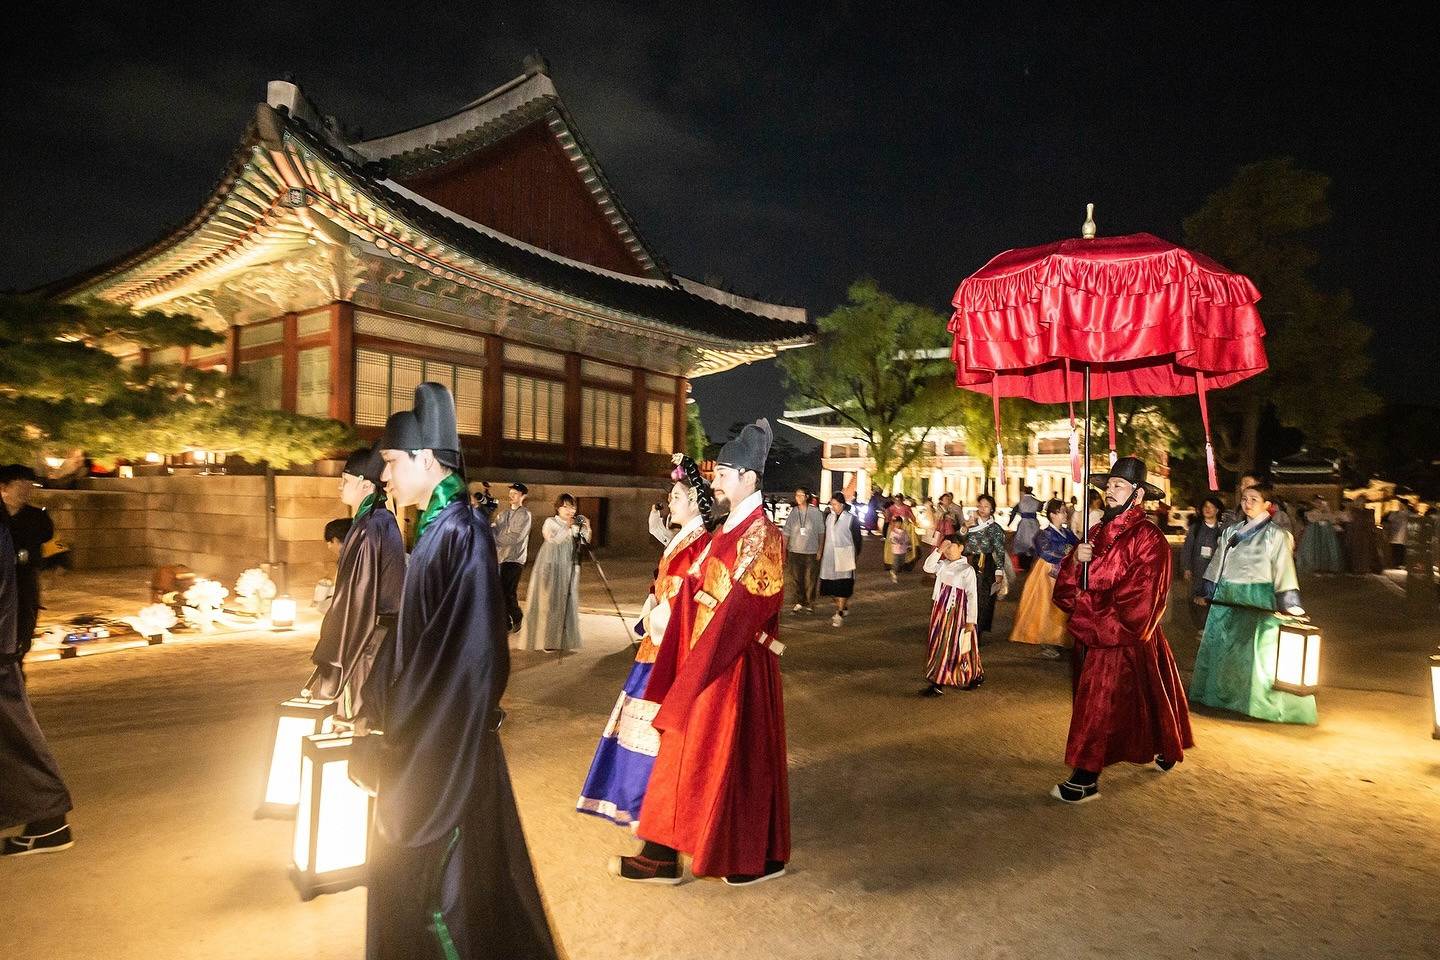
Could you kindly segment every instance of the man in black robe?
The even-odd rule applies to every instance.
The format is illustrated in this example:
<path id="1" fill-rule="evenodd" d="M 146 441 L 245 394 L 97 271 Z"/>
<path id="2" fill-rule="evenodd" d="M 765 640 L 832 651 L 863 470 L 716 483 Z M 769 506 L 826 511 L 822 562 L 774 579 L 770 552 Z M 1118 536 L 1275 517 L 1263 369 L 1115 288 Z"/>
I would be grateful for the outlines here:
<path id="1" fill-rule="evenodd" d="M 16 632 L 18 598 L 15 548 L 7 526 L 0 523 L 0 831 L 23 824 L 22 834 L 5 838 L 0 853 L 6 857 L 56 852 L 73 847 L 73 838 L 65 816 L 72 808 L 71 799 L 31 708 L 20 663 L 21 654 Z"/>
<path id="2" fill-rule="evenodd" d="M 341 546 L 334 593 L 323 620 L 317 645 L 311 657 L 317 668 L 307 688 L 313 697 L 337 700 L 337 718 L 348 722 L 360 713 L 364 683 L 385 637 L 393 633 L 400 606 L 406 563 L 404 544 L 395 516 L 387 509 L 382 476 L 385 464 L 377 452 L 363 447 L 350 455 L 341 474 L 340 499 L 356 513 Z"/>
<path id="3" fill-rule="evenodd" d="M 44 563 L 43 546 L 54 537 L 53 522 L 46 511 L 29 503 L 30 495 L 36 485 L 36 474 L 28 467 L 18 464 L 11 464 L 0 468 L 0 523 L 8 527 L 14 547 L 18 596 L 16 631 L 21 662 L 30 650 L 41 604 L 40 582 L 39 575 Z"/>
<path id="4" fill-rule="evenodd" d="M 357 749 L 377 753 L 378 785 L 375 838 L 370 855 L 367 906 L 367 959 L 549 960 L 559 956 L 534 876 L 498 734 L 503 713 L 498 706 L 510 672 L 506 620 L 492 531 L 487 520 L 468 505 L 453 399 L 446 388 L 428 381 L 416 388 L 415 409 L 392 414 L 377 447 L 387 464 L 384 476 L 397 503 L 421 509 L 395 637 L 385 646 L 369 677 L 360 727 L 384 731 L 380 738 L 358 737 Z"/>

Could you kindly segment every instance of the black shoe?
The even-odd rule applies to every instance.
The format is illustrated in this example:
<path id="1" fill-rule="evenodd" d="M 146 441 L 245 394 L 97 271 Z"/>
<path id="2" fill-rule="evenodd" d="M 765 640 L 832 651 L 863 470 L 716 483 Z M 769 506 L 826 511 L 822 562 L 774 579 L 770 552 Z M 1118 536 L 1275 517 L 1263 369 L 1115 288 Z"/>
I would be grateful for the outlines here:
<path id="1" fill-rule="evenodd" d="M 1070 804 L 1079 804 L 1098 798 L 1098 783 L 1080 785 L 1068 780 L 1056 785 L 1052 790 L 1050 795 L 1054 798 Z"/>
<path id="2" fill-rule="evenodd" d="M 5 838 L 0 850 L 0 856 L 15 857 L 37 854 L 61 852 L 70 848 L 75 844 L 68 824 L 47 833 L 30 835 L 24 834 Z"/>
<path id="3" fill-rule="evenodd" d="M 518 633 L 520 630 L 522 625 L 520 620 L 516 620 L 509 628 L 509 633 L 512 634 Z"/>
<path id="4" fill-rule="evenodd" d="M 963 689 L 968 690 L 974 690 L 983 684 L 985 680 L 985 674 L 981 674 L 964 686 Z"/>
<path id="5" fill-rule="evenodd" d="M 612 857 L 609 863 L 609 871 L 613 876 L 632 882 L 671 885 L 681 884 L 683 877 L 679 860 L 665 861 L 655 860 L 641 855 Z"/>
<path id="6" fill-rule="evenodd" d="M 733 887 L 739 887 L 753 885 L 769 880 L 784 876 L 786 872 L 786 864 L 776 861 L 766 861 L 764 874 L 756 875 L 729 875 L 724 878 L 724 884 Z"/>
<path id="7" fill-rule="evenodd" d="M 944 690 L 939 684 L 931 684 L 919 691 L 920 696 L 933 697 L 938 697 L 944 695 Z"/>
<path id="8" fill-rule="evenodd" d="M 1169 772 L 1175 765 L 1176 761 L 1165 759 L 1163 756 L 1157 755 L 1154 761 L 1156 768 L 1161 772 Z"/>

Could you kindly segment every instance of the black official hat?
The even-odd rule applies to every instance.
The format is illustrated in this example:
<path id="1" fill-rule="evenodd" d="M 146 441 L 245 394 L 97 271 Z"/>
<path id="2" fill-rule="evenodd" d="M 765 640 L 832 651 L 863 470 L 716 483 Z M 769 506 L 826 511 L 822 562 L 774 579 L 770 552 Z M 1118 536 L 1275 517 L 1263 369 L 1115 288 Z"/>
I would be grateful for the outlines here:
<path id="1" fill-rule="evenodd" d="M 1135 457 L 1124 457 L 1116 460 L 1109 473 L 1093 474 L 1090 479 L 1092 485 L 1103 490 L 1113 476 L 1129 481 L 1132 485 L 1143 487 L 1148 498 L 1158 500 L 1164 497 L 1163 491 L 1146 480 L 1147 470 L 1143 461 Z"/>
<path id="2" fill-rule="evenodd" d="M 360 477 L 379 486 L 385 465 L 377 449 L 365 448 L 361 447 L 355 450 L 348 456 L 342 472 L 354 476 Z"/>
<path id="3" fill-rule="evenodd" d="M 411 410 L 395 412 L 389 418 L 376 449 L 452 451 L 458 455 L 461 448 L 453 398 L 447 388 L 435 382 L 425 382 L 416 387 L 414 405 Z"/>
<path id="4" fill-rule="evenodd" d="M 745 425 L 737 436 L 725 444 L 720 451 L 716 462 L 718 466 L 726 466 L 741 471 L 748 470 L 764 475 L 767 457 L 773 440 L 773 432 L 767 419 L 761 418 L 754 423 Z"/>

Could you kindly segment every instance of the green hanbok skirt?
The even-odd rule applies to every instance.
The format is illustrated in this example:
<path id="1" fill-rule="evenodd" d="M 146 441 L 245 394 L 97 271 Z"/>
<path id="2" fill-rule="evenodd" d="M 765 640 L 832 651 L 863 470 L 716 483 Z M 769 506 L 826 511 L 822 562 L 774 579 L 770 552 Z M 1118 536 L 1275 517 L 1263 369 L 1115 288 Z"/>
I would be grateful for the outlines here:
<path id="1" fill-rule="evenodd" d="M 1217 587 L 1196 659 L 1189 691 L 1190 702 L 1223 709 L 1274 722 L 1314 725 L 1318 721 L 1314 695 L 1300 696 L 1273 689 L 1280 622 L 1274 611 L 1275 592 L 1269 583 L 1220 583 Z"/>

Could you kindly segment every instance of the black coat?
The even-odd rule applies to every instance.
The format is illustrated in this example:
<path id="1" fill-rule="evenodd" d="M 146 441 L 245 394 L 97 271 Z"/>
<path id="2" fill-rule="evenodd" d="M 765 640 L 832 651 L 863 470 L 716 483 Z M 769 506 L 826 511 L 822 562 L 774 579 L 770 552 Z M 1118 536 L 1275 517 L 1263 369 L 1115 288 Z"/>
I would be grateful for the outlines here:
<path id="1" fill-rule="evenodd" d="M 507 623 L 492 532 L 488 521 L 457 495 L 422 534 L 409 560 L 397 632 L 378 655 L 364 693 L 366 721 L 384 731 L 376 820 L 376 838 L 370 865 L 367 906 L 367 959 L 445 957 L 545 960 L 558 956 L 528 854 L 498 733 L 499 705 L 510 673 Z"/>

